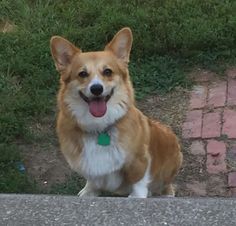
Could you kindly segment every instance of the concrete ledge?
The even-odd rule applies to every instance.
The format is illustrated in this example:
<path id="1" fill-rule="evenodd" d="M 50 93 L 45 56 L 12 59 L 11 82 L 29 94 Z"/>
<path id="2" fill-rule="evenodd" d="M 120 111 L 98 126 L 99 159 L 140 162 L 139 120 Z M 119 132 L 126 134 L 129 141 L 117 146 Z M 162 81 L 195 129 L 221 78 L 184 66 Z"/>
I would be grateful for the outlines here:
<path id="1" fill-rule="evenodd" d="M 84 199 L 73 196 L 57 196 L 35 195 L 10 195 L 2 194 L 0 197 L 0 225 L 80 225 L 106 225 L 110 226 L 117 225 L 148 225 L 176 225 L 180 226 L 217 225 L 236 225 L 236 199 L 210 198 L 166 198 L 144 199 L 110 198 L 90 198 Z"/>

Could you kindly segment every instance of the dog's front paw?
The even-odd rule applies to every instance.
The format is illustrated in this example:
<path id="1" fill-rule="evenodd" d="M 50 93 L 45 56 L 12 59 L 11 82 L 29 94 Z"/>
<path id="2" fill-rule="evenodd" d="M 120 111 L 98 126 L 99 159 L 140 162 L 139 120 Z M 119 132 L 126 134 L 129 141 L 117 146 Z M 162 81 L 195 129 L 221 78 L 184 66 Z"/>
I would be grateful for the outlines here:
<path id="1" fill-rule="evenodd" d="M 130 198 L 146 198 L 149 196 L 145 193 L 137 193 L 133 192 L 127 197 Z"/>
<path id="2" fill-rule="evenodd" d="M 87 183 L 85 186 L 78 194 L 79 197 L 97 197 L 99 195 L 98 192 L 91 188 L 93 187 L 91 186 Z"/>
<path id="3" fill-rule="evenodd" d="M 132 191 L 128 197 L 129 198 L 147 198 L 149 193 L 148 188 L 142 185 L 144 184 L 141 184 L 141 186 L 138 184 L 137 184 L 133 186 Z"/>
<path id="4" fill-rule="evenodd" d="M 89 191 L 85 189 L 82 189 L 78 194 L 79 197 L 97 197 L 98 195 L 98 193 L 94 191 Z"/>

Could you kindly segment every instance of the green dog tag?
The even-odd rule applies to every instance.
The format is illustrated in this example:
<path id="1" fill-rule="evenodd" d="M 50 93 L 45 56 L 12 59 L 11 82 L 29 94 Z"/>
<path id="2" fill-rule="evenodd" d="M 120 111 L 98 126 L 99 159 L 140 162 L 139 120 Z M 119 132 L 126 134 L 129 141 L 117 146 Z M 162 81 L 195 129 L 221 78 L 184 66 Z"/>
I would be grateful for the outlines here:
<path id="1" fill-rule="evenodd" d="M 102 146 L 106 146 L 110 145 L 110 137 L 107 132 L 103 132 L 105 133 L 100 133 L 98 136 L 98 144 Z"/>

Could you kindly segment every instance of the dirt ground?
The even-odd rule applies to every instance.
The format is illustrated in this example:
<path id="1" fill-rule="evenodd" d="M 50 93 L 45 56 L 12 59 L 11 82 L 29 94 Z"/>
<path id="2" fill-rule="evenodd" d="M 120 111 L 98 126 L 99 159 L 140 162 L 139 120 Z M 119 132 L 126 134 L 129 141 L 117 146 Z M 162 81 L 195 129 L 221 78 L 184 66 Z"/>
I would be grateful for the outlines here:
<path id="1" fill-rule="evenodd" d="M 184 157 L 184 162 L 179 174 L 176 179 L 175 183 L 177 192 L 177 196 L 225 196 L 224 184 L 222 184 L 222 178 L 215 177 L 207 185 L 208 175 L 205 168 L 205 158 L 201 156 L 194 156 L 189 153 L 189 144 L 185 142 L 181 139 L 181 130 L 188 104 L 189 98 L 189 91 L 181 88 L 178 88 L 166 95 L 158 95 L 149 97 L 137 102 L 138 108 L 151 118 L 156 119 L 170 126 L 178 136 L 182 144 L 182 149 Z M 24 158 L 24 162 L 28 174 L 35 180 L 42 190 L 43 192 L 47 193 L 50 189 L 52 185 L 64 183 L 70 176 L 72 172 L 65 161 L 59 150 L 57 139 L 55 133 L 55 117 L 53 118 L 48 118 L 41 122 L 36 124 L 31 128 L 39 137 L 40 142 L 36 144 L 27 145 L 22 145 L 22 150 Z M 78 186 L 78 192 L 80 189 Z"/>

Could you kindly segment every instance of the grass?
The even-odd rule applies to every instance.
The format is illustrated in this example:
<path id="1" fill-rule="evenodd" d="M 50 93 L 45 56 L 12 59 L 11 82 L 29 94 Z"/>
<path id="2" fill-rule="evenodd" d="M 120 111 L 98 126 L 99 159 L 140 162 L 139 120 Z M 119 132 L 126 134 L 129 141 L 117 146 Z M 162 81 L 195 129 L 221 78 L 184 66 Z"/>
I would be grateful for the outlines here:
<path id="1" fill-rule="evenodd" d="M 135 86 L 137 98 L 142 98 L 151 93 L 165 93 L 178 86 L 188 87 L 190 83 L 185 73 L 185 68 L 196 64 L 216 70 L 222 69 L 222 65 L 235 58 L 236 44 L 236 2 L 228 0 L 219 1 L 215 0 L 206 1 L 202 0 L 155 0 L 145 1 L 137 0 L 128 2 L 123 0 L 110 1 L 106 0 L 86 0 L 76 1 L 50 0 L 46 1 L 40 0 L 1 0 L 0 22 L 9 21 L 16 25 L 14 32 L 6 33 L 0 33 L 0 92 L 1 105 L 0 112 L 0 138 L 1 156 L 0 160 L 1 172 L 0 192 L 36 192 L 36 188 L 34 183 L 16 170 L 15 163 L 22 160 L 17 143 L 27 143 L 38 142 L 29 128 L 32 123 L 39 121 L 46 116 L 54 114 L 56 92 L 58 85 L 58 77 L 51 58 L 49 48 L 49 40 L 52 35 L 60 35 L 68 39 L 86 51 L 102 49 L 104 46 L 121 27 L 128 26 L 132 28 L 134 35 L 134 42 L 130 67 L 131 75 Z"/>
<path id="2" fill-rule="evenodd" d="M 37 191 L 37 188 L 34 182 L 30 181 L 26 174 L 23 173 L 18 170 L 18 166 L 20 159 L 20 155 L 19 151 L 17 147 L 13 145 L 0 144 L 0 154 L 1 152 L 0 159 L 0 189 L 1 193 L 7 193 L 11 192 L 18 193 L 18 192 L 25 193 L 31 193 Z"/>
<path id="3" fill-rule="evenodd" d="M 77 195 L 79 190 L 78 188 L 82 188 L 84 183 L 84 180 L 77 175 L 79 174 L 73 173 L 67 180 L 65 183 L 58 184 L 54 184 L 50 189 L 49 193 L 54 194 L 64 194 L 64 195 L 68 194 L 73 195 Z"/>
<path id="4" fill-rule="evenodd" d="M 154 56 L 152 57 L 148 57 L 136 63 L 131 63 L 130 67 L 130 71 L 133 82 L 135 88 L 136 98 L 139 99 L 143 98 L 147 95 L 151 93 L 157 94 L 170 91 L 174 88 L 178 86 L 184 86 L 186 87 L 190 85 L 190 81 L 186 79 L 184 71 L 180 64 L 177 63 L 177 61 L 167 56 L 163 57 L 159 56 Z"/>

